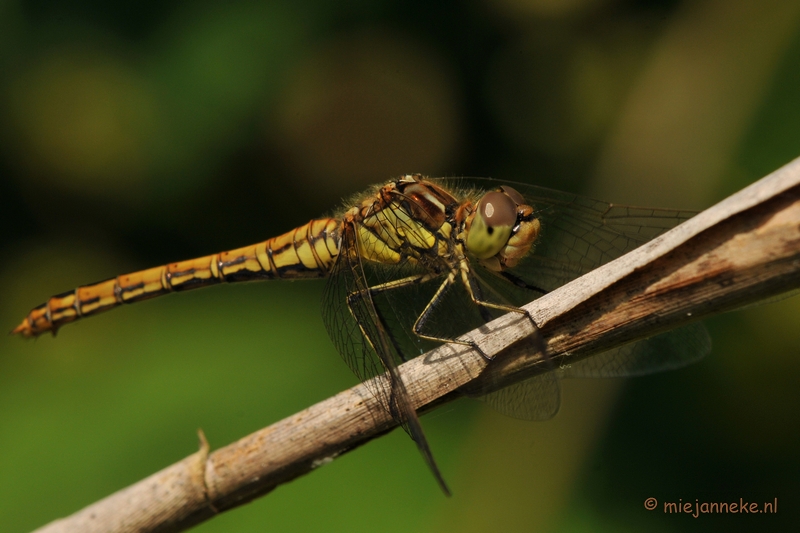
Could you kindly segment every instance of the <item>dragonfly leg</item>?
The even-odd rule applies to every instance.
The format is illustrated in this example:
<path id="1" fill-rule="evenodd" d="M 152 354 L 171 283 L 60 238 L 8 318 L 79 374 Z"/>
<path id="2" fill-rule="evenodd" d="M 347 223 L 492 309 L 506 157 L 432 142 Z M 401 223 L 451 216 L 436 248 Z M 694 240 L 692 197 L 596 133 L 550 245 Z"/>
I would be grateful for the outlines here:
<path id="1" fill-rule="evenodd" d="M 427 305 L 415 322 L 413 328 L 413 332 L 420 338 L 437 342 L 458 344 L 471 347 L 487 360 L 492 359 L 482 350 L 478 344 L 471 340 L 465 340 L 439 337 L 426 334 L 422 331 L 429 316 L 446 290 L 454 283 L 456 276 L 456 271 L 451 271 L 447 276 Z"/>
<path id="2" fill-rule="evenodd" d="M 471 347 L 480 353 L 485 359 L 490 359 L 486 353 L 473 341 L 439 337 L 425 334 L 422 329 L 429 314 L 445 291 L 456 279 L 456 271 L 451 271 L 445 279 L 423 311 L 414 323 L 413 330 L 414 334 L 423 339 L 437 342 L 458 344 Z M 438 276 L 432 273 L 425 273 L 391 281 L 351 293 L 347 299 L 348 307 L 352 313 L 353 308 L 359 300 L 378 293 L 426 282 Z M 370 337 L 362 330 L 365 338 L 371 343 Z"/>
<path id="3" fill-rule="evenodd" d="M 528 290 L 538 292 L 545 296 L 549 291 L 543 289 L 538 287 L 539 286 L 532 285 L 517 276 L 514 275 L 507 271 L 503 271 L 498 274 L 519 287 L 524 288 Z"/>
<path id="4" fill-rule="evenodd" d="M 428 281 L 436 277 L 434 274 L 428 273 L 424 274 L 419 274 L 395 280 L 377 285 L 358 291 L 352 293 L 347 297 L 349 299 L 357 295 L 361 295 L 362 293 L 375 294 L 386 291 L 416 284 L 420 284 Z"/>
<path id="5" fill-rule="evenodd" d="M 524 315 L 530 323 L 533 329 L 536 347 L 538 351 L 543 354 L 547 355 L 546 346 L 539 334 L 538 336 L 539 328 L 532 316 L 526 309 L 511 305 L 494 303 L 483 299 L 479 286 L 475 277 L 469 267 L 468 263 L 462 262 L 459 268 L 463 283 L 465 286 L 472 302 L 479 306 L 506 312 L 514 312 Z M 540 289 L 534 289 L 540 291 L 546 293 Z"/>
<path id="6" fill-rule="evenodd" d="M 425 282 L 436 277 L 430 273 L 411 276 L 355 291 L 349 294 L 346 299 L 349 312 L 353 317 L 358 325 L 363 336 L 374 350 L 376 349 L 373 343 L 372 336 L 365 331 L 361 323 L 357 318 L 354 309 L 358 304 L 365 300 L 371 301 L 372 295 L 387 291 Z M 394 345 L 399 356 L 404 359 L 401 351 L 397 348 L 398 344 L 389 331 L 385 329 L 384 331 L 390 338 Z M 372 308 L 382 323 L 386 323 L 380 315 L 379 311 L 376 306 Z"/>

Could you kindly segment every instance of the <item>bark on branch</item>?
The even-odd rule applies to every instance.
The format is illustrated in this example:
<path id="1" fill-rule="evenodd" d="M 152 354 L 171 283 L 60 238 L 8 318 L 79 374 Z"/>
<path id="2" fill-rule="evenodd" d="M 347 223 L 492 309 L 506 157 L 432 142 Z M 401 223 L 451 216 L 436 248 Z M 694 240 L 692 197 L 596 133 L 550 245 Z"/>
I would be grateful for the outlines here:
<path id="1" fill-rule="evenodd" d="M 550 355 L 565 363 L 708 316 L 800 288 L 800 158 L 636 250 L 525 306 L 538 324 Z M 392 429 L 394 425 L 362 383 L 210 454 L 203 438 L 200 451 L 173 465 L 74 514 L 36 530 L 49 533 L 80 532 L 155 532 L 180 531 L 267 493 L 279 485 L 311 471 L 342 454 Z M 503 385 L 543 370 L 540 355 L 514 356 L 513 344 L 531 333 L 530 321 L 513 312 L 468 335 L 488 354 L 497 357 L 490 365 L 476 352 L 453 345 L 443 346 L 403 365 L 400 369 L 415 407 L 427 409 L 458 396 L 461 386 L 480 387 L 480 379 Z"/>

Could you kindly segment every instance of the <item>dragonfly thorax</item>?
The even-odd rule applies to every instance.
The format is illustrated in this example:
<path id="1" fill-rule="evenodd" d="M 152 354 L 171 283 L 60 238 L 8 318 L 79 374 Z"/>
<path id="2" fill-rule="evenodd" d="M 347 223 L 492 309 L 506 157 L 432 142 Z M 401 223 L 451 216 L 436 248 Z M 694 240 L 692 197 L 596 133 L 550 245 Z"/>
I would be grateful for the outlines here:
<path id="1" fill-rule="evenodd" d="M 419 175 L 409 175 L 387 184 L 347 213 L 344 224 L 351 226 L 362 258 L 376 263 L 393 264 L 408 261 L 419 263 L 429 271 L 438 272 L 454 269 L 456 265 L 464 260 L 467 250 L 483 265 L 494 272 L 514 267 L 529 251 L 539 235 L 540 223 L 533 215 L 533 209 L 515 189 L 507 186 L 486 193 L 475 203 L 472 198 L 457 199 L 438 184 Z"/>
<path id="2" fill-rule="evenodd" d="M 395 264 L 405 260 L 422 264 L 429 270 L 438 271 L 445 269 L 457 252 L 453 232 L 454 222 L 453 218 L 460 202 L 439 186 L 416 175 L 410 175 L 399 179 L 380 188 L 376 194 L 364 200 L 359 208 L 350 210 L 345 216 L 345 224 L 352 228 L 358 247 L 358 252 L 361 257 L 370 261 L 386 264 Z"/>

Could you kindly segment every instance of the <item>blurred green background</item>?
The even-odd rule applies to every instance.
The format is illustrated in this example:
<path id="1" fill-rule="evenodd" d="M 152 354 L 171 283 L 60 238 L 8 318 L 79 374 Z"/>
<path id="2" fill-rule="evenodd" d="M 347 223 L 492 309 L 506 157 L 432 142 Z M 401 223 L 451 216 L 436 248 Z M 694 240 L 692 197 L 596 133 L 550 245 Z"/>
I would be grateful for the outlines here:
<path id="1" fill-rule="evenodd" d="M 0 0 L 0 324 L 11 330 L 30 308 L 58 292 L 126 272 L 258 242 L 323 214 L 366 185 L 413 171 L 439 176 L 475 175 L 536 183 L 624 203 L 703 209 L 800 155 L 800 3 L 795 0 L 552 0 L 225 2 Z M 455 496 L 443 497 L 406 434 L 395 431 L 254 502 L 197 527 L 195 531 L 567 531 L 790 531 L 800 526 L 800 297 L 709 319 L 715 350 L 703 363 L 676 372 L 632 380 L 567 381 L 560 415 L 548 423 L 511 421 L 476 402 L 460 401 L 423 417 L 431 445 Z M 22 533 L 79 509 L 196 451 L 196 428 L 203 427 L 213 447 L 220 447 L 356 383 L 325 334 L 318 305 L 324 281 L 218 287 L 130 306 L 63 329 L 57 338 L 0 338 L 0 530 Z M 776 515 L 671 515 L 643 509 L 649 496 L 661 501 L 779 501 Z"/>

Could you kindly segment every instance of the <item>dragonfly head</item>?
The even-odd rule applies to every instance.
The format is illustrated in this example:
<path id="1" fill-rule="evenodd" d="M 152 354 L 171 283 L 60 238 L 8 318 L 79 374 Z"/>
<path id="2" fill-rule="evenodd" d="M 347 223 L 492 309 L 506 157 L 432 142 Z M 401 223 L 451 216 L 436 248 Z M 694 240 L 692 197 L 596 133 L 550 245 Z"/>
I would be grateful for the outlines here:
<path id="1" fill-rule="evenodd" d="M 533 217 L 533 208 L 527 204 L 519 192 L 508 186 L 502 186 L 499 190 L 486 193 L 477 203 L 475 209 L 466 219 L 466 248 L 479 259 L 483 265 L 492 270 L 498 271 L 515 266 L 524 255 L 528 252 L 538 236 L 540 228 L 539 220 Z"/>

